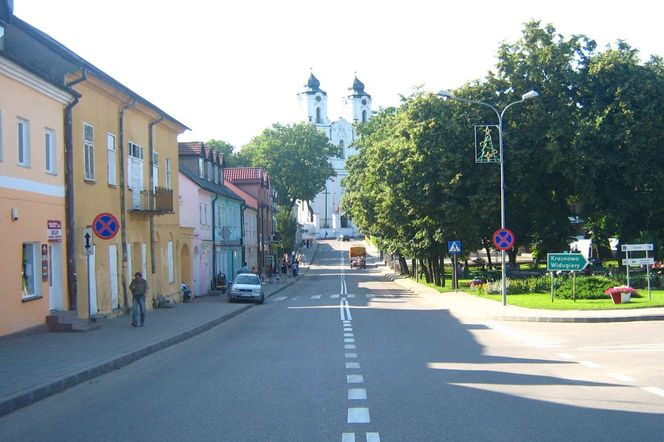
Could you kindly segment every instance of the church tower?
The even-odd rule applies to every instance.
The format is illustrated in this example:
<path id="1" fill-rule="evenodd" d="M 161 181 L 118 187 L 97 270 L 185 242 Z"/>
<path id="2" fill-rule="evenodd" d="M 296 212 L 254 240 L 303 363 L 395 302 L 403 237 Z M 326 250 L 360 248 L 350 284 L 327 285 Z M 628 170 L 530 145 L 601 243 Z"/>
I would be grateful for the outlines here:
<path id="1" fill-rule="evenodd" d="M 307 83 L 305 86 L 305 91 L 301 94 L 305 96 L 307 112 L 307 120 L 317 126 L 328 126 L 330 124 L 327 113 L 327 93 L 320 88 L 320 81 L 311 73 Z"/>
<path id="2" fill-rule="evenodd" d="M 352 119 L 353 123 L 361 122 L 365 122 L 369 120 L 371 116 L 371 96 L 364 91 L 364 84 L 355 76 L 352 87 L 349 89 L 353 92 L 348 97 L 352 110 Z"/>

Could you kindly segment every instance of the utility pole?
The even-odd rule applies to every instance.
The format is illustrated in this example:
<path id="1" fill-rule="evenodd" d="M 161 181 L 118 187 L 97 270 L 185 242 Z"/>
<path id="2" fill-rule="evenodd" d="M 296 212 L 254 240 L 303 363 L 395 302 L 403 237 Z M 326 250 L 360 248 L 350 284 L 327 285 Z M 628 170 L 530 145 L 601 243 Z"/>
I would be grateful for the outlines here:
<path id="1" fill-rule="evenodd" d="M 327 186 L 324 193 L 325 199 L 325 216 L 323 226 L 325 228 L 329 228 L 328 219 L 328 195 L 330 194 L 327 189 Z"/>

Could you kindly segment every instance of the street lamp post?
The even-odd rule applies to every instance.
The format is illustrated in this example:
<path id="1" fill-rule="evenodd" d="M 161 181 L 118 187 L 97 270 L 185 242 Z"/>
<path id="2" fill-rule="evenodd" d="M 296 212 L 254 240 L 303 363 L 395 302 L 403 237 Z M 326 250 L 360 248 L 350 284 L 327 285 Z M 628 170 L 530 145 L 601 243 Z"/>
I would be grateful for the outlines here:
<path id="1" fill-rule="evenodd" d="M 501 229 L 505 229 L 506 220 L 505 201 L 505 182 L 504 165 L 503 142 L 503 117 L 506 110 L 512 106 L 529 99 L 537 97 L 539 95 L 536 91 L 532 90 L 523 95 L 521 99 L 513 102 L 509 104 L 501 111 L 491 104 L 480 101 L 472 100 L 453 96 L 450 91 L 444 90 L 440 90 L 437 95 L 443 98 L 448 98 L 467 103 L 481 105 L 489 108 L 495 113 L 498 118 L 499 146 L 500 168 L 500 195 L 501 217 Z M 506 278 L 505 250 L 501 250 L 501 286 L 502 302 L 504 306 L 507 304 Z"/>

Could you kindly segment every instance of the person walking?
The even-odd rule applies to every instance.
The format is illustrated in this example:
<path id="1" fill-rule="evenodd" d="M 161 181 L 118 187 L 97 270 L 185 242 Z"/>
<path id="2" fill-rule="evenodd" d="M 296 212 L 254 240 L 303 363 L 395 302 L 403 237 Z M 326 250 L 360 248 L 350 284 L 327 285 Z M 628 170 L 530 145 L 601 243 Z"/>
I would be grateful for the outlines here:
<path id="1" fill-rule="evenodd" d="M 146 293 L 149 287 L 147 281 L 142 278 L 142 274 L 140 272 L 136 272 L 134 278 L 129 286 L 133 298 L 132 321 L 131 326 L 138 327 L 138 310 L 140 307 L 140 326 L 143 327 L 145 319 L 145 299 Z"/>

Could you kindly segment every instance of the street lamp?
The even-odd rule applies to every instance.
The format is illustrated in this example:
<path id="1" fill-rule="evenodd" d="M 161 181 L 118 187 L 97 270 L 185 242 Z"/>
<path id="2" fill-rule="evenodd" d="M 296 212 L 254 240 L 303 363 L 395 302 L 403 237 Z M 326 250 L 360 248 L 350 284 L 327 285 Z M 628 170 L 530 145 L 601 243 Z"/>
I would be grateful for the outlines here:
<path id="1" fill-rule="evenodd" d="M 440 90 L 437 95 L 443 98 L 448 98 L 467 103 L 481 105 L 489 108 L 494 111 L 498 118 L 499 144 L 500 168 L 500 194 L 501 216 L 501 229 L 505 229 L 505 185 L 504 166 L 503 143 L 503 115 L 507 109 L 516 104 L 521 103 L 526 100 L 537 97 L 539 95 L 536 91 L 532 90 L 522 95 L 520 100 L 512 102 L 500 111 L 494 106 L 485 102 L 467 99 L 453 96 L 449 90 Z M 506 279 L 505 251 L 501 249 L 501 284 L 502 302 L 504 306 L 507 304 Z"/>

